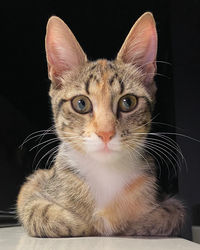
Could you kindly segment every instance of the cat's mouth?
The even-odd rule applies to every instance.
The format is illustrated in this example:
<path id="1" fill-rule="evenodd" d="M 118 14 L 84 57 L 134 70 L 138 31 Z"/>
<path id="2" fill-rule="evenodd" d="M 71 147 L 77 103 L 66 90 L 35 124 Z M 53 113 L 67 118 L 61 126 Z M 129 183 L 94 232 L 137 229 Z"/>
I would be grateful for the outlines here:
<path id="1" fill-rule="evenodd" d="M 109 157 L 114 156 L 114 155 L 119 153 L 119 150 L 111 145 L 107 144 L 104 144 L 94 150 L 93 153 L 99 155 L 101 157 L 107 157 L 105 158 Z"/>
<path id="2" fill-rule="evenodd" d="M 98 161 L 103 162 L 114 161 L 119 158 L 119 151 L 112 149 L 107 146 L 104 147 L 100 149 L 98 149 L 92 152 L 89 152 L 90 157 Z"/>
<path id="3" fill-rule="evenodd" d="M 102 149 L 99 150 L 99 152 L 106 154 L 113 153 L 111 152 L 116 151 L 112 149 L 107 145 L 109 144 L 105 144 Z"/>

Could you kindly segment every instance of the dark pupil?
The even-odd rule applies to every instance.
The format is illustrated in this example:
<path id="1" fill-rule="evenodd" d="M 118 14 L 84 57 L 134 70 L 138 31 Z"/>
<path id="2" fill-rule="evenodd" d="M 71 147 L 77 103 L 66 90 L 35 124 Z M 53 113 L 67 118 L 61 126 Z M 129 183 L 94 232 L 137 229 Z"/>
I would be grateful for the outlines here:
<path id="1" fill-rule="evenodd" d="M 128 107 L 129 109 L 132 103 L 130 98 L 124 98 L 123 101 L 123 105 L 126 106 L 124 107 L 128 109 Z"/>
<path id="2" fill-rule="evenodd" d="M 80 110 L 84 110 L 85 108 L 85 101 L 81 99 L 78 101 L 78 106 Z"/>

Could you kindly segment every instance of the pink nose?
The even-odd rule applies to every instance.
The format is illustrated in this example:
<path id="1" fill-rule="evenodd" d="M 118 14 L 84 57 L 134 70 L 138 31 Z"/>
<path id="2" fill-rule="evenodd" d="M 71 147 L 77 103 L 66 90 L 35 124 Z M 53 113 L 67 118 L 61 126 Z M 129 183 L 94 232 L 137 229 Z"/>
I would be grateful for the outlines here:
<path id="1" fill-rule="evenodd" d="M 115 134 L 115 133 L 114 129 L 113 131 L 108 131 L 110 132 L 104 131 L 100 131 L 95 133 L 102 139 L 102 140 L 104 143 L 108 143 L 112 138 Z"/>

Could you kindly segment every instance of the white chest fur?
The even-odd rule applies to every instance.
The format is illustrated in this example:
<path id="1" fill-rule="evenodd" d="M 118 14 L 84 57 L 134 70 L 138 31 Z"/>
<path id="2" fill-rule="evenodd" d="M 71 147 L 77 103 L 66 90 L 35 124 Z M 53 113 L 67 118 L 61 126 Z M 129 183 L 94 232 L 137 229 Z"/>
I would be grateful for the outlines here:
<path id="1" fill-rule="evenodd" d="M 103 208 L 107 204 L 114 199 L 117 194 L 122 190 L 124 186 L 140 176 L 139 175 L 142 173 L 142 163 L 137 159 L 133 160 L 129 155 L 124 155 L 120 159 L 116 160 L 104 161 L 99 161 L 95 160 L 88 155 L 84 155 L 74 150 L 68 150 L 67 157 L 70 161 L 70 165 L 78 171 L 85 179 L 88 184 L 96 202 L 96 207 L 99 209 Z"/>

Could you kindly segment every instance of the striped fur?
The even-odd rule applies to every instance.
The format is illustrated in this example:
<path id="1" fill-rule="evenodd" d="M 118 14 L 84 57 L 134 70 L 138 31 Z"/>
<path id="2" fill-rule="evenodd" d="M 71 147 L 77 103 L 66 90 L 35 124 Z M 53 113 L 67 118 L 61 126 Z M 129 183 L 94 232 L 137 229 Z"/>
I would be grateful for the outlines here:
<path id="1" fill-rule="evenodd" d="M 173 198 L 161 202 L 157 200 L 157 188 L 154 170 L 154 161 L 144 150 L 145 140 L 151 128 L 152 111 L 155 101 L 155 94 L 156 88 L 153 78 L 156 68 L 155 62 L 157 45 L 157 39 L 154 19 L 150 13 L 145 13 L 136 23 L 129 34 L 116 59 L 112 61 L 102 59 L 95 61 L 88 61 L 86 56 L 70 30 L 58 17 L 52 17 L 49 21 L 47 27 L 46 46 L 49 77 L 52 82 L 50 92 L 52 107 L 57 134 L 61 142 L 54 166 L 48 170 L 38 170 L 29 177 L 20 190 L 17 202 L 18 218 L 30 236 L 40 237 L 61 237 L 103 235 L 179 235 L 184 219 L 184 209 L 180 201 Z M 76 111 L 71 101 L 74 97 L 83 95 L 88 98 L 91 112 L 82 114 Z M 119 108 L 119 99 L 128 94 L 134 95 L 137 101 L 133 109 L 129 112 L 123 112 Z"/>

